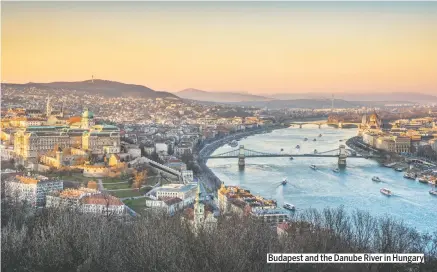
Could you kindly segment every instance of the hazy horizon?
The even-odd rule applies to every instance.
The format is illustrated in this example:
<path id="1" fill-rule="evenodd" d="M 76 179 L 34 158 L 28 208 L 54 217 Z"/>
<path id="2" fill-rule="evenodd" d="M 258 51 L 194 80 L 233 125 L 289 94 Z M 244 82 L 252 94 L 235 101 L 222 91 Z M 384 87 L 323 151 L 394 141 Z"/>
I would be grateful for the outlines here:
<path id="1" fill-rule="evenodd" d="M 247 93 L 257 95 L 285 93 L 351 93 L 414 92 L 432 94 L 437 93 L 437 2 L 183 2 L 2 2 L 2 72 L 2 82 L 12 83 L 68 81 L 81 81 L 96 78 L 146 86 L 159 91 L 177 92 L 189 88 L 213 92 L 222 91 Z"/>

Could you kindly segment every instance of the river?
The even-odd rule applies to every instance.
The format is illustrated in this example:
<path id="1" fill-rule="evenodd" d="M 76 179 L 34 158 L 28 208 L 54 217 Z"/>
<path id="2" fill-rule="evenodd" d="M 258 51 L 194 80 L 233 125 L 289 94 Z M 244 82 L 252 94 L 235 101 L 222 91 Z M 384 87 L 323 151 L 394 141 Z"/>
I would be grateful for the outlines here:
<path id="1" fill-rule="evenodd" d="M 227 185 L 237 185 L 250 190 L 254 194 L 276 199 L 281 208 L 284 202 L 291 203 L 297 207 L 297 211 L 309 208 L 315 208 L 320 210 L 326 207 L 335 208 L 342 205 L 347 209 L 360 209 L 369 211 L 373 215 L 378 217 L 388 215 L 421 232 L 437 231 L 437 197 L 433 196 L 428 193 L 432 186 L 403 178 L 403 173 L 397 172 L 389 168 L 381 167 L 375 160 L 356 158 L 348 158 L 346 168 L 335 174 L 332 169 L 337 168 L 337 158 L 310 158 L 300 157 L 293 160 L 286 158 L 246 158 L 246 166 L 244 171 L 239 171 L 236 159 L 208 159 L 207 166 Z M 357 129 L 338 129 L 324 126 L 320 129 L 315 125 L 306 125 L 302 128 L 296 127 L 276 130 L 270 133 L 254 135 L 240 141 L 245 148 L 263 152 L 280 152 L 282 147 L 285 153 L 311 153 L 316 149 L 321 152 L 337 148 L 341 142 L 357 134 Z M 217 149 L 212 155 L 236 149 L 227 145 Z M 390 197 L 381 194 L 379 190 L 384 187 L 391 190 L 394 195 Z M 370 180 L 374 176 L 380 177 L 382 183 L 377 183 Z M 288 180 L 288 184 L 284 186 L 279 185 L 285 176 Z M 313 170 L 308 167 L 312 164 L 316 164 L 319 170 Z M 300 151 L 294 147 L 300 145 Z M 306 136 L 309 141 L 303 141 Z M 317 136 L 322 133 L 322 137 Z"/>

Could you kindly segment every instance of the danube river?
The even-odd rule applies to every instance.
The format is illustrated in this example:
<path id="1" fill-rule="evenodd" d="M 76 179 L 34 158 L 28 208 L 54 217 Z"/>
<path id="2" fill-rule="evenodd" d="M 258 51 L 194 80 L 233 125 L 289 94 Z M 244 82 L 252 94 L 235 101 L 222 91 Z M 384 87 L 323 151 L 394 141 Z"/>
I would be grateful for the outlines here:
<path id="1" fill-rule="evenodd" d="M 338 173 L 331 171 L 337 167 L 337 158 L 306 158 L 302 157 L 291 160 L 287 158 L 246 158 L 246 166 L 244 171 L 239 171 L 236 159 L 209 159 L 207 165 L 226 185 L 237 185 L 249 190 L 253 193 L 264 197 L 276 199 L 281 208 L 284 202 L 295 204 L 298 211 L 308 208 L 315 208 L 320 210 L 326 207 L 336 208 L 342 205 L 347 209 L 360 209 L 369 211 L 374 216 L 379 216 L 389 215 L 420 231 L 437 231 L 437 197 L 433 196 L 428 193 L 432 186 L 403 178 L 403 173 L 397 172 L 389 168 L 381 167 L 375 160 L 356 158 L 348 158 L 346 169 Z M 302 128 L 296 127 L 277 130 L 270 133 L 251 136 L 238 142 L 248 149 L 265 152 L 280 152 L 282 147 L 285 153 L 311 153 L 316 149 L 320 152 L 334 149 L 351 137 L 357 134 L 357 129 L 337 129 L 324 126 L 320 129 L 314 125 L 306 125 Z M 389 198 L 379 192 L 380 188 L 388 188 L 395 194 Z M 217 154 L 236 149 L 226 145 L 216 150 L 213 154 Z M 377 183 L 370 179 L 374 176 L 378 176 L 383 182 Z M 285 176 L 288 180 L 288 184 L 284 186 L 279 185 Z M 316 164 L 319 170 L 313 170 L 308 167 L 312 164 Z M 300 150 L 296 149 L 296 145 L 300 145 Z M 306 136 L 309 141 L 303 141 Z"/>

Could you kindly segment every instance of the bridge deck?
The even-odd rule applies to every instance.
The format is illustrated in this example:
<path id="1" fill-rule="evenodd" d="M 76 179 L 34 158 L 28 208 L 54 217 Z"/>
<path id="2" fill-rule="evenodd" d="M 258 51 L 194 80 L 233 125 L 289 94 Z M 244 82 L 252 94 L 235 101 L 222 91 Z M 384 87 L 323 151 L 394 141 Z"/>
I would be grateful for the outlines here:
<path id="1" fill-rule="evenodd" d="M 270 155 L 249 155 L 245 156 L 245 158 L 249 158 L 276 157 L 320 157 L 333 158 L 337 158 L 340 156 L 338 155 L 326 155 L 320 154 L 322 155 L 312 154 L 272 154 Z M 214 156 L 204 157 L 210 159 L 231 158 L 238 158 L 238 156 L 232 155 L 226 155 L 222 156 Z M 347 158 L 379 158 L 376 156 L 356 156 L 350 155 L 352 156 L 347 156 Z"/>

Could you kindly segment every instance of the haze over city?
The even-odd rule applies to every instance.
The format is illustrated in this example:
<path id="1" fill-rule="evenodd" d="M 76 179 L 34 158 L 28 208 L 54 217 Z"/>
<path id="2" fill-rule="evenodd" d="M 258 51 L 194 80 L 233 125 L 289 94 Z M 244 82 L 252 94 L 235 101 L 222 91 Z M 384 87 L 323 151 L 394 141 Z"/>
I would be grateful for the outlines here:
<path id="1" fill-rule="evenodd" d="M 432 94 L 437 92 L 437 2 L 406 3 L 380 2 L 303 3 L 295 2 L 195 2 L 188 3 L 172 2 L 106 2 L 7 2 L 2 4 L 2 82 L 14 83 L 68 81 L 84 81 L 94 75 L 98 78 L 148 86 L 155 90 L 175 92 L 188 88 L 210 91 L 235 91 L 255 94 L 317 92 L 330 94 L 337 92 L 418 92 Z"/>

